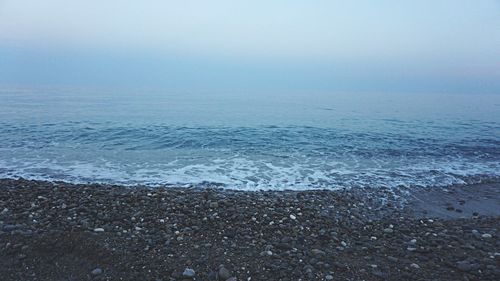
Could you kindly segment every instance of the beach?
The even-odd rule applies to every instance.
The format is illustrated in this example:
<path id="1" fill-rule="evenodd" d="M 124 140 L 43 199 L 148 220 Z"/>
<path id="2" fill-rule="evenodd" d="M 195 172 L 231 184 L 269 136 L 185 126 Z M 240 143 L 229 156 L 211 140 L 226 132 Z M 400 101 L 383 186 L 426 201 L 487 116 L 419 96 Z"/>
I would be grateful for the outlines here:
<path id="1" fill-rule="evenodd" d="M 498 280 L 500 276 L 500 187 L 497 183 L 417 189 L 398 193 L 388 189 L 364 189 L 289 191 L 237 191 L 216 188 L 134 187 L 107 185 L 3 179 L 0 184 L 0 275 L 2 280 L 482 280 Z"/>

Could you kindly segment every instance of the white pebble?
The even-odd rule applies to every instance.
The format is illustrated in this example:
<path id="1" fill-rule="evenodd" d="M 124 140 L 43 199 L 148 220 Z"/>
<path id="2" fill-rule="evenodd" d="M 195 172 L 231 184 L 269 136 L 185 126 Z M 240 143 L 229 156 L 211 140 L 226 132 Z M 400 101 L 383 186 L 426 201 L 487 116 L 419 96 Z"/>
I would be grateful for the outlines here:
<path id="1" fill-rule="evenodd" d="M 95 227 L 94 232 L 104 232 L 104 229 L 102 228 L 96 228 Z"/>

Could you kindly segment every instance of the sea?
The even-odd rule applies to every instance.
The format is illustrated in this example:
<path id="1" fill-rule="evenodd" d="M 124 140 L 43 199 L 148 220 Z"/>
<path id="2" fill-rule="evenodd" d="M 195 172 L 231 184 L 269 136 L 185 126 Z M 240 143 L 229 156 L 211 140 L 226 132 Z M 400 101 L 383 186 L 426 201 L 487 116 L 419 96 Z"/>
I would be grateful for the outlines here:
<path id="1" fill-rule="evenodd" d="M 79 183 L 99 183 L 129 185 L 196 187 L 216 187 L 241 190 L 299 190 L 353 188 L 406 188 L 419 187 L 436 188 L 459 184 L 472 184 L 486 182 L 500 182 L 500 95 L 444 93 L 314 92 L 230 91 L 184 92 L 180 91 L 87 89 L 63 87 L 1 87 L 0 92 L 0 178 L 18 178 Z"/>

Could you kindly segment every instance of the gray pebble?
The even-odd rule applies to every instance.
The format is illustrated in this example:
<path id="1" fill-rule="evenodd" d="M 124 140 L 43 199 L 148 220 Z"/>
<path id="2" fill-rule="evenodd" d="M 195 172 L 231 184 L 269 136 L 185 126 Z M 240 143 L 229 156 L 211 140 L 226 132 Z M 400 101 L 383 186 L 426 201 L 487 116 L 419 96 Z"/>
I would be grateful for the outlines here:
<path id="1" fill-rule="evenodd" d="M 195 277 L 195 272 L 194 270 L 190 268 L 186 268 L 183 273 L 182 275 L 184 278 L 188 278 L 191 279 Z"/>
<path id="2" fill-rule="evenodd" d="M 95 275 L 99 275 L 103 273 L 101 272 L 103 272 L 101 268 L 96 268 L 90 272 L 92 273 L 90 274 Z"/>

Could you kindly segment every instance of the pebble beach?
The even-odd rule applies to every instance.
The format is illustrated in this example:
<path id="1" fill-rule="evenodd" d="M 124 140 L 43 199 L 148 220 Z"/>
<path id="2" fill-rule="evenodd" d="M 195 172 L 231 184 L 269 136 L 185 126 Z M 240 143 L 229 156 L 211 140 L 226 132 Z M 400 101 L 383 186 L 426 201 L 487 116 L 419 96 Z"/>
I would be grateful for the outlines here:
<path id="1" fill-rule="evenodd" d="M 3 280 L 250 280 L 498 280 L 500 276 L 500 217 L 498 213 L 499 187 L 494 184 L 475 192 L 475 198 L 483 198 L 487 203 L 478 211 L 471 210 L 479 204 L 464 201 L 464 188 L 451 187 L 441 192 L 443 200 L 431 206 L 419 203 L 426 192 L 411 196 L 402 205 L 400 196 L 388 190 L 368 191 L 359 190 L 261 191 L 233 191 L 214 188 L 130 187 L 106 185 L 2 179 L 0 184 L 0 274 Z M 439 198 L 438 191 L 433 191 L 432 198 Z"/>

